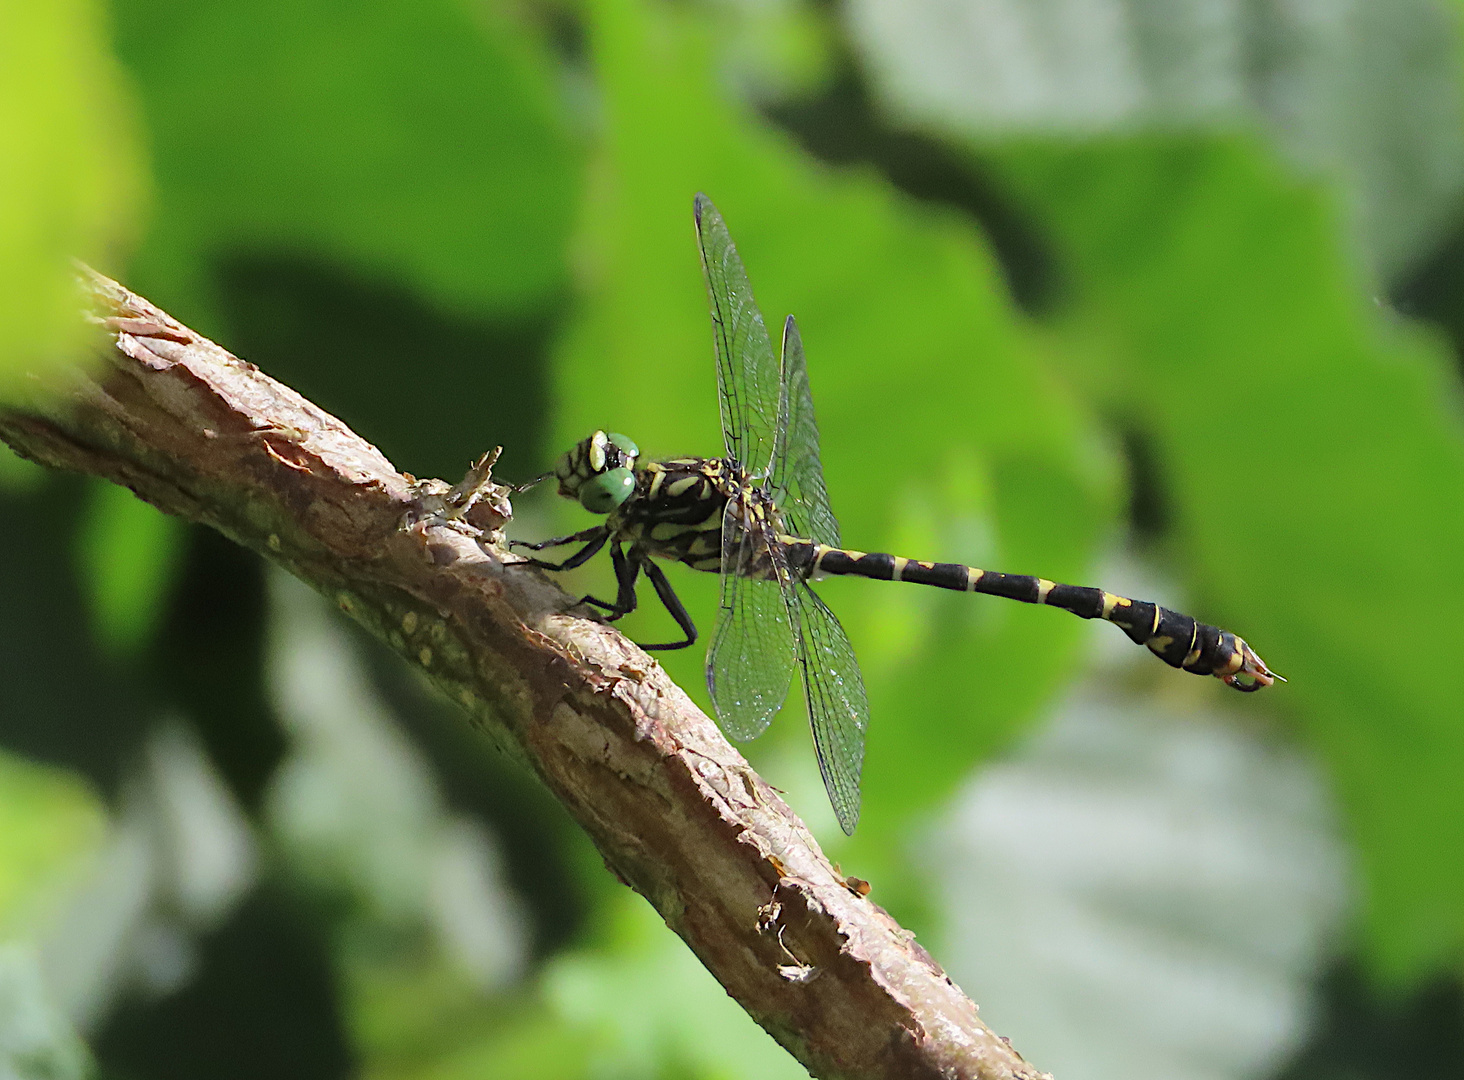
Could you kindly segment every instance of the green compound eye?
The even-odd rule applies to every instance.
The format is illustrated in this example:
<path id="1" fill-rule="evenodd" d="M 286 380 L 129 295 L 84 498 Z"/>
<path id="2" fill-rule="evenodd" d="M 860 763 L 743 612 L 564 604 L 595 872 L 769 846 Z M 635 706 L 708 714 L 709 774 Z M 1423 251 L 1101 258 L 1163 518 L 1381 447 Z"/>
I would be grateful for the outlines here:
<path id="1" fill-rule="evenodd" d="M 633 459 L 639 457 L 639 450 L 637 445 L 625 435 L 617 433 L 607 433 L 607 440 L 622 451 L 626 456 Z"/>
<path id="2" fill-rule="evenodd" d="M 578 495 L 581 503 L 589 512 L 600 514 L 607 514 L 625 502 L 635 487 L 634 473 L 628 468 L 615 468 L 590 478 L 581 484 Z"/>

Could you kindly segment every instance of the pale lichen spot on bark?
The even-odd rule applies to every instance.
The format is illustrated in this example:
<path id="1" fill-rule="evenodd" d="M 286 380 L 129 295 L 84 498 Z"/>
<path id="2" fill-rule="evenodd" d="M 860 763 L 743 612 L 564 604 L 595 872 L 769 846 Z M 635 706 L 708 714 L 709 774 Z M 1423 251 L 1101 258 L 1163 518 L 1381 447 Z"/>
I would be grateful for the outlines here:
<path id="1" fill-rule="evenodd" d="M 438 646 L 440 652 L 445 661 L 455 666 L 466 664 L 469 660 L 469 651 L 462 643 L 455 639 L 444 635 Z"/>
<path id="2" fill-rule="evenodd" d="M 275 521 L 275 510 L 263 500 L 254 498 L 249 498 L 244 501 L 244 517 L 249 524 L 259 531 L 266 531 Z"/>

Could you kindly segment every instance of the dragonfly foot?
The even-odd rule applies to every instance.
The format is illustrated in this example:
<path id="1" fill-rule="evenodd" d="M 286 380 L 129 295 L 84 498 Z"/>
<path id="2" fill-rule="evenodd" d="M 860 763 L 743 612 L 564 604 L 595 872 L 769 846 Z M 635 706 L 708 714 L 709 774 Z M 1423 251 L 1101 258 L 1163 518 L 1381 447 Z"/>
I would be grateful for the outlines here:
<path id="1" fill-rule="evenodd" d="M 577 601 L 577 605 L 584 605 L 597 608 L 608 613 L 604 618 L 605 622 L 613 622 L 629 612 L 617 611 L 615 605 L 604 601 L 588 594 L 583 596 Z"/>

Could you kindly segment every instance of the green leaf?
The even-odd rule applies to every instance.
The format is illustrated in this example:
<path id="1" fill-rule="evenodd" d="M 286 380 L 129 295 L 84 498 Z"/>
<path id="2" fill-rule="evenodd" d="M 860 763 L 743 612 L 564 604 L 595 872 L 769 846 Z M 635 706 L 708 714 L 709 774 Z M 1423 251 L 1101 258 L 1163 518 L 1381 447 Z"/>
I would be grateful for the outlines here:
<path id="1" fill-rule="evenodd" d="M 90 1073 L 87 1053 L 67 1019 L 50 998 L 37 965 L 34 942 L 54 928 L 55 915 L 64 908 L 66 899 L 91 870 L 106 833 L 106 814 L 96 794 L 72 774 L 0 753 L 0 1075 L 28 1080 L 79 1080 Z"/>
<path id="2" fill-rule="evenodd" d="M 40 466 L 15 454 L 7 445 L 0 444 L 0 491 L 15 492 L 31 490 L 42 482 L 46 474 L 45 470 Z"/>
<path id="3" fill-rule="evenodd" d="M 148 644 L 162 617 L 168 589 L 180 559 L 184 535 L 182 523 L 135 497 L 129 489 L 103 481 L 91 482 L 89 506 L 78 535 L 78 557 L 83 581 L 89 586 L 94 625 L 98 640 L 114 655 L 133 654 Z"/>
<path id="4" fill-rule="evenodd" d="M 625 1078 L 655 1076 L 698 1077 L 732 1080 L 800 1080 L 807 1072 L 747 1016 L 641 898 L 622 890 L 613 900 L 608 921 L 611 939 L 604 948 L 563 955 L 551 964 L 545 976 L 545 994 L 570 1029 L 572 1043 L 583 1039 L 591 1046 L 595 1077 Z"/>
<path id="5" fill-rule="evenodd" d="M 83 1080 L 93 1074 L 93 1067 L 86 1047 L 62 1012 L 49 1000 L 34 950 L 11 943 L 0 945 L 0 1074 L 15 1080 Z"/>
<path id="6" fill-rule="evenodd" d="M 17 395 L 34 376 L 77 359 L 88 338 L 72 260 L 80 259 L 106 267 L 132 233 L 144 183 L 129 102 L 108 49 L 100 5 L 87 0 L 58 0 L 39 4 L 16 0 L 0 0 L 0 171 L 0 324 L 7 328 L 0 354 L 0 399 Z"/>
<path id="7" fill-rule="evenodd" d="M 104 835 L 106 818 L 98 799 L 84 784 L 68 773 L 0 753 L 0 940 L 34 931 L 54 913 L 57 903 L 90 863 Z"/>
<path id="8" fill-rule="evenodd" d="M 1464 925 L 1464 788 L 1457 780 L 1464 754 L 1464 666 L 1458 662 L 1459 611 L 1464 605 L 1464 408 L 1451 358 L 1437 341 L 1386 315 L 1361 284 L 1365 276 L 1351 259 L 1336 199 L 1319 187 L 1297 184 L 1259 145 L 1243 140 L 1155 140 L 1007 151 L 998 160 L 1069 256 L 1076 288 L 1070 355 L 1086 357 L 1083 376 L 1152 435 L 1172 512 L 1174 550 L 1203 613 L 1243 634 L 1291 683 L 1269 694 L 1269 706 L 1293 714 L 1330 769 L 1359 848 L 1369 949 L 1380 970 L 1394 977 L 1416 976 L 1456 956 Z"/>
<path id="9" fill-rule="evenodd" d="M 1315 1023 L 1318 973 L 1327 967 L 1350 895 L 1349 860 L 1322 770 L 1311 756 L 1232 722 L 1213 696 L 1138 698 L 1112 694 L 1111 678 L 1098 678 L 1012 754 L 980 772 L 923 847 L 924 861 L 934 867 L 948 924 L 937 955 L 948 972 L 981 1006 L 982 1019 L 1055 1076 L 1110 1080 L 1275 1077 Z"/>
<path id="10" fill-rule="evenodd" d="M 534 35 L 508 25 L 493 7 L 438 0 L 406 4 L 380 0 L 344 6 L 325 0 L 270 0 L 200 5 L 181 0 L 121 0 L 118 5 L 119 50 L 135 73 L 156 144 L 160 215 L 138 266 L 153 299 L 196 321 L 192 305 L 207 311 L 207 288 L 188 277 L 217 257 L 279 253 L 334 263 L 367 280 L 401 281 L 448 310 L 498 316 L 541 310 L 564 290 L 564 244 L 575 177 L 569 140 L 546 50 Z"/>
<path id="11" fill-rule="evenodd" d="M 591 6 L 592 54 L 603 93 L 604 131 L 578 243 L 585 303 L 557 358 L 558 442 L 565 447 L 599 426 L 626 432 L 649 457 L 722 453 L 709 316 L 692 224 L 692 195 L 705 190 L 725 216 L 769 326 L 793 311 L 802 329 L 832 502 L 847 544 L 869 551 L 898 546 L 907 557 L 978 560 L 995 569 L 1079 578 L 1113 518 L 1115 489 L 1111 458 L 1084 414 L 1046 370 L 1036 338 L 1012 310 L 985 245 L 958 216 L 911 204 L 867 172 L 833 173 L 817 165 L 719 91 L 713 38 L 695 9 L 606 0 Z M 942 799 L 979 758 L 1004 743 L 1068 675 L 1080 624 L 1065 614 L 926 589 L 861 581 L 829 581 L 819 587 L 849 629 L 868 676 L 873 711 L 861 835 L 870 845 Z M 669 570 L 707 640 L 715 612 L 715 576 Z M 705 704 L 701 647 L 662 657 L 672 674 Z M 788 738 L 808 747 L 807 725 L 795 696 L 757 749 Z M 662 640 L 666 617 L 650 599 L 624 626 L 638 640 Z M 797 810 L 823 822 L 822 795 Z M 576 583 L 603 588 L 604 569 Z M 773 772 L 774 782 L 798 787 L 798 779 Z M 812 768 L 811 747 L 798 757 Z"/>
<path id="12" fill-rule="evenodd" d="M 1282 157 L 1312 176 L 1328 176 L 1346 196 L 1349 222 L 1382 278 L 1393 278 L 1435 247 L 1464 187 L 1464 115 L 1461 98 L 1459 21 L 1432 0 L 1302 5 L 1274 2 L 1155 3 L 1145 0 L 1080 5 L 988 0 L 954 6 L 944 0 L 851 0 L 849 25 L 884 103 L 920 127 L 931 127 L 960 139 L 1040 133 L 1092 136 L 1187 130 L 1205 132 L 1261 130 Z"/>

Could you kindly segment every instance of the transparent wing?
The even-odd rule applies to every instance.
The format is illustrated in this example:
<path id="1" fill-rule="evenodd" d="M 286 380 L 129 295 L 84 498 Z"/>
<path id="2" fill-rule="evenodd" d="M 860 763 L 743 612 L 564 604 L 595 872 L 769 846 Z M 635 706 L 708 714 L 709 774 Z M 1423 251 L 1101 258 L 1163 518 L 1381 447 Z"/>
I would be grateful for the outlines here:
<path id="1" fill-rule="evenodd" d="M 838 820 L 845 833 L 852 835 L 860 815 L 860 781 L 869 713 L 864 684 L 850 641 L 837 618 L 804 581 L 797 581 L 790 593 L 790 608 L 800 644 L 799 654 L 816 752 L 824 783 Z"/>
<path id="2" fill-rule="evenodd" d="M 715 342 L 722 425 L 727 453 L 754 475 L 767 475 L 774 448 L 781 389 L 781 373 L 762 315 L 757 308 L 748 279 L 722 217 L 706 195 L 697 194 L 694 206 L 702 263 L 708 287 Z"/>
<path id="3" fill-rule="evenodd" d="M 783 422 L 779 426 L 772 478 L 773 497 L 791 533 L 833 547 L 840 547 L 839 528 L 830 506 L 821 464 L 818 433 L 801 339 L 794 317 L 790 315 L 785 322 L 782 346 L 783 388 Z"/>
<path id="4" fill-rule="evenodd" d="M 730 500 L 723 521 L 723 569 L 721 577 L 721 602 L 715 634 L 707 655 L 707 679 L 716 712 L 724 730 L 735 739 L 750 740 L 762 734 L 787 697 L 795 660 L 794 637 L 783 592 L 790 575 L 767 543 L 763 530 L 743 530 L 739 502 Z M 738 572 L 761 565 L 777 576 L 765 581 L 746 577 Z"/>

